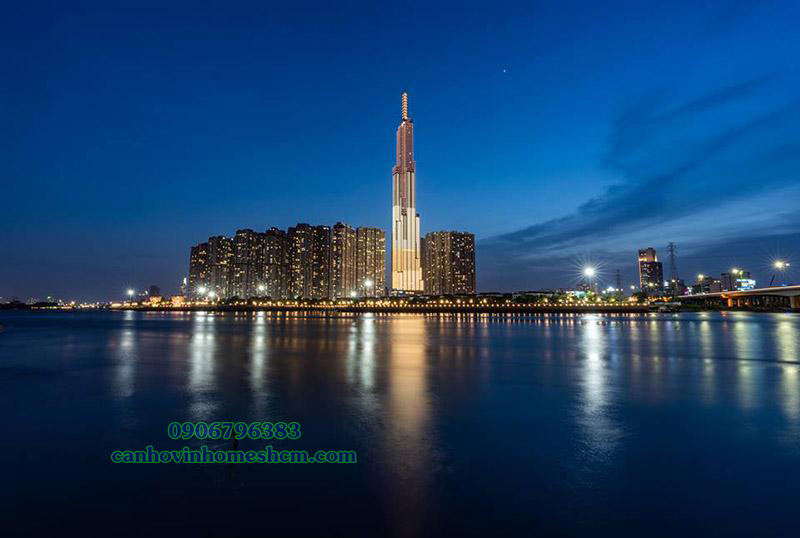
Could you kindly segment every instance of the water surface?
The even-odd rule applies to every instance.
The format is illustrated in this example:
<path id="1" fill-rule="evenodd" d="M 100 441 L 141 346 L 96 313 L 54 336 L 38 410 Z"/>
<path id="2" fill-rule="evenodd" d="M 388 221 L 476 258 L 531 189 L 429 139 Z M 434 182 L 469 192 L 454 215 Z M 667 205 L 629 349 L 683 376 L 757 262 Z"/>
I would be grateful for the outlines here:
<path id="1" fill-rule="evenodd" d="M 0 407 L 3 411 L 0 455 L 4 460 L 3 526 L 11 535 L 175 532 L 181 535 L 312 534 L 363 536 L 590 534 L 676 535 L 680 534 L 797 535 L 796 508 L 800 491 L 800 317 L 791 314 L 567 315 L 458 317 L 413 315 L 334 317 L 273 316 L 263 313 L 1 312 L 7 330 L 0 334 Z M 111 463 L 110 453 L 117 449 L 227 447 L 224 441 L 172 441 L 166 434 L 170 421 L 295 421 L 303 424 L 301 440 L 270 442 L 279 449 L 356 450 L 360 462 L 354 465 L 161 464 L 123 465 Z M 266 442 L 243 440 L 241 449 L 261 449 Z"/>

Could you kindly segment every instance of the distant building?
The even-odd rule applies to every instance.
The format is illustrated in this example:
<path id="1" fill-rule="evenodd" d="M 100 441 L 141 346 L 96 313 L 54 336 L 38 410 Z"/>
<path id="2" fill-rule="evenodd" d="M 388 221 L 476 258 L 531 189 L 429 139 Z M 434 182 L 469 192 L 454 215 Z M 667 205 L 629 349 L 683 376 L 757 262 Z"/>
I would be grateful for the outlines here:
<path id="1" fill-rule="evenodd" d="M 356 290 L 359 297 L 382 297 L 385 292 L 385 277 L 386 267 L 385 262 L 386 252 L 385 235 L 384 231 L 378 228 L 366 227 L 359 227 L 356 231 Z"/>
<path id="2" fill-rule="evenodd" d="M 229 295 L 241 298 L 248 298 L 258 295 L 258 288 L 261 284 L 261 278 L 263 270 L 264 248 L 264 235 L 249 229 L 237 230 L 233 240 L 233 260 L 231 271 Z"/>
<path id="3" fill-rule="evenodd" d="M 356 230 L 344 223 L 338 222 L 333 226 L 331 244 L 331 286 L 333 298 L 343 298 L 357 295 L 356 275 L 357 249 L 357 241 Z"/>
<path id="4" fill-rule="evenodd" d="M 475 294 L 475 250 L 474 235 L 466 232 L 443 231 L 429 233 L 425 236 L 422 247 L 423 257 L 423 278 L 426 294 L 437 295 Z"/>
<path id="5" fill-rule="evenodd" d="M 161 291 L 159 286 L 155 285 L 151 285 L 148 289 L 148 294 L 151 298 L 154 297 L 161 297 Z"/>
<path id="6" fill-rule="evenodd" d="M 720 278 L 721 286 L 721 291 L 738 291 L 752 289 L 756 287 L 756 281 L 752 277 L 750 271 L 735 269 L 733 270 L 722 274 Z"/>
<path id="7" fill-rule="evenodd" d="M 699 275 L 696 283 L 692 287 L 692 294 L 697 294 L 716 293 L 721 291 L 721 281 L 719 279 L 702 274 Z"/>
<path id="8" fill-rule="evenodd" d="M 190 258 L 188 283 L 187 284 L 188 288 L 185 292 L 187 296 L 196 297 L 200 295 L 198 290 L 202 287 L 208 286 L 209 276 L 209 244 L 204 242 L 191 247 Z"/>
<path id="9" fill-rule="evenodd" d="M 685 295 L 688 289 L 683 279 L 671 279 L 667 284 L 667 290 L 670 295 L 674 296 Z"/>
<path id="10" fill-rule="evenodd" d="M 289 229 L 289 242 L 291 251 L 290 260 L 290 289 L 292 297 L 308 299 L 326 299 L 331 297 L 331 228 L 327 226 L 311 226 L 305 223 L 301 223 Z"/>
<path id="11" fill-rule="evenodd" d="M 223 236 L 214 236 L 209 238 L 208 243 L 209 277 L 209 291 L 218 298 L 226 298 L 232 296 L 231 275 L 231 270 L 233 263 L 233 239 Z"/>
<path id="12" fill-rule="evenodd" d="M 222 236 L 213 236 L 206 242 L 191 247 L 188 283 L 189 297 L 200 298 L 226 299 L 234 297 L 249 299 L 254 297 L 318 299 L 357 296 L 382 296 L 385 289 L 385 233 L 377 228 L 354 228 L 339 222 L 333 228 L 300 223 L 286 231 L 272 227 L 262 234 L 246 228 L 238 230 L 233 238 Z"/>
<path id="13" fill-rule="evenodd" d="M 266 288 L 265 295 L 275 299 L 284 299 L 290 297 L 290 262 L 291 252 L 288 233 L 275 227 L 266 230 L 265 236 L 263 277 Z"/>
<path id="14" fill-rule="evenodd" d="M 649 247 L 638 251 L 638 261 L 640 281 L 640 289 L 649 293 L 662 293 L 664 285 L 662 263 L 658 261 L 657 255 L 654 248 Z"/>

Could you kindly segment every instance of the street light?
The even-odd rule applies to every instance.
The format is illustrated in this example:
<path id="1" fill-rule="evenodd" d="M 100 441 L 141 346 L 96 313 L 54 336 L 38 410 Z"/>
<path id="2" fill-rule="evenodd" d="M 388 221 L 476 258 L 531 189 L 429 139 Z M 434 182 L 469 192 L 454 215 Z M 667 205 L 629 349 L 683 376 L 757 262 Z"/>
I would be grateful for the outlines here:
<path id="1" fill-rule="evenodd" d="M 596 274 L 596 268 L 592 266 L 587 266 L 583 268 L 583 275 L 589 279 L 592 279 Z"/>
<path id="2" fill-rule="evenodd" d="M 266 287 L 264 284 L 259 284 L 257 287 L 257 289 L 258 291 L 263 293 L 265 291 Z"/>
<path id="3" fill-rule="evenodd" d="M 777 260 L 773 262 L 773 267 L 778 271 L 784 272 L 790 266 L 789 262 L 782 260 Z M 771 278 L 769 286 L 772 286 L 776 276 L 775 272 Z"/>
<path id="4" fill-rule="evenodd" d="M 130 287 L 127 291 L 127 295 L 130 297 L 133 297 L 135 294 L 135 290 L 131 288 Z"/>

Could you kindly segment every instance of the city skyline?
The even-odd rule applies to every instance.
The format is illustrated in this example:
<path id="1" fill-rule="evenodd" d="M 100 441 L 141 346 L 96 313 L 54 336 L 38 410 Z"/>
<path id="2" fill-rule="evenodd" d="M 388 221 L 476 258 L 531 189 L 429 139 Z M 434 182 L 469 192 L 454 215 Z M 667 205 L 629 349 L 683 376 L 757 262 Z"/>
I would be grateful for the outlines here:
<path id="1" fill-rule="evenodd" d="M 297 222 L 353 222 L 390 231 L 387 169 L 392 164 L 398 93 L 406 88 L 413 97 L 420 174 L 417 190 L 422 235 L 435 230 L 468 230 L 476 235 L 478 292 L 571 286 L 576 260 L 590 258 L 604 263 L 607 283 L 619 268 L 624 286 L 637 283 L 636 250 L 649 246 L 664 254 L 669 241 L 681 245 L 679 275 L 689 285 L 697 274 L 744 268 L 760 283 L 770 282 L 774 259 L 800 260 L 800 216 L 792 203 L 800 194 L 798 69 L 790 61 L 800 44 L 790 25 L 800 9 L 790 1 L 755 5 L 680 2 L 648 8 L 623 1 L 616 10 L 589 7 L 571 11 L 556 3 L 493 12 L 420 10 L 409 20 L 404 7 L 349 6 L 345 9 L 271 10 L 232 4 L 226 15 L 194 7 L 135 11 L 98 4 L 86 10 L 61 6 L 44 12 L 17 5 L 4 18 L 0 40 L 17 55 L 0 59 L 6 85 L 0 94 L 0 106 L 9 124 L 0 141 L 4 198 L 0 297 L 117 298 L 126 287 L 159 284 L 165 293 L 175 292 L 185 269 L 186 247 L 201 238 L 237 229 L 287 228 Z M 795 281 L 800 263 L 792 263 L 785 279 Z M 414 35 L 400 46 L 389 35 Z"/>

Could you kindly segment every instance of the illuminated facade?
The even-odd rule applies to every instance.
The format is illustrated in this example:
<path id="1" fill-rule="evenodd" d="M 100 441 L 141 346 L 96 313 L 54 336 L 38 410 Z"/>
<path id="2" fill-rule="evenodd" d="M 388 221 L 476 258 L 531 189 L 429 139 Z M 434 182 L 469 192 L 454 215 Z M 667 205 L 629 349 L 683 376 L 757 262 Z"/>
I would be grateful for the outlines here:
<path id="1" fill-rule="evenodd" d="M 231 270 L 229 294 L 235 297 L 246 298 L 257 295 L 262 281 L 264 249 L 264 235 L 249 229 L 237 230 L 233 240 L 233 260 Z"/>
<path id="2" fill-rule="evenodd" d="M 205 289 L 208 285 L 209 274 L 208 243 L 205 242 L 191 247 L 190 258 L 188 284 L 188 289 L 184 290 L 188 296 L 195 297 L 200 297 L 199 289 L 203 288 Z"/>
<path id="3" fill-rule="evenodd" d="M 263 280 L 266 287 L 265 295 L 277 299 L 284 299 L 290 297 L 290 251 L 288 234 L 284 231 L 274 227 L 267 230 L 265 234 Z"/>
<path id="4" fill-rule="evenodd" d="M 377 228 L 361 227 L 356 230 L 356 278 L 357 293 L 358 297 L 382 297 L 385 292 L 385 257 L 386 251 L 384 231 Z"/>
<path id="5" fill-rule="evenodd" d="M 663 270 L 662 263 L 658 261 L 656 251 L 651 247 L 638 250 L 638 262 L 640 281 L 640 290 L 652 293 L 659 293 L 663 291 Z"/>
<path id="6" fill-rule="evenodd" d="M 230 296 L 231 268 L 233 264 L 233 239 L 223 236 L 214 236 L 209 238 L 208 242 L 209 278 L 209 291 L 219 298 L 225 298 Z"/>
<path id="7" fill-rule="evenodd" d="M 377 228 L 353 228 L 340 222 L 332 228 L 324 225 L 317 226 L 301 223 L 284 231 L 273 227 L 261 233 L 248 229 L 238 230 L 234 237 L 214 236 L 206 242 L 191 247 L 188 286 L 188 295 L 196 299 L 219 299 L 265 297 L 276 299 L 323 299 L 361 297 L 379 297 L 385 294 L 385 233 Z"/>
<path id="8" fill-rule="evenodd" d="M 475 246 L 474 235 L 466 232 L 443 231 L 427 233 L 422 244 L 425 293 L 432 295 L 444 295 L 475 294 Z"/>
<path id="9" fill-rule="evenodd" d="M 290 294 L 293 298 L 316 299 L 325 299 L 331 297 L 331 228 L 327 226 L 312 226 L 300 222 L 297 226 L 289 228 L 290 264 Z"/>
<path id="10" fill-rule="evenodd" d="M 410 293 L 423 291 L 423 280 L 420 251 L 420 217 L 416 210 L 415 163 L 413 156 L 413 122 L 408 114 L 408 94 L 402 93 L 402 120 L 397 132 L 396 164 L 393 169 L 392 244 L 392 290 Z"/>
<path id="11" fill-rule="evenodd" d="M 357 295 L 356 278 L 356 267 L 357 251 L 356 230 L 344 223 L 339 222 L 334 225 L 332 230 L 331 265 L 331 285 L 333 298 L 344 298 Z"/>

